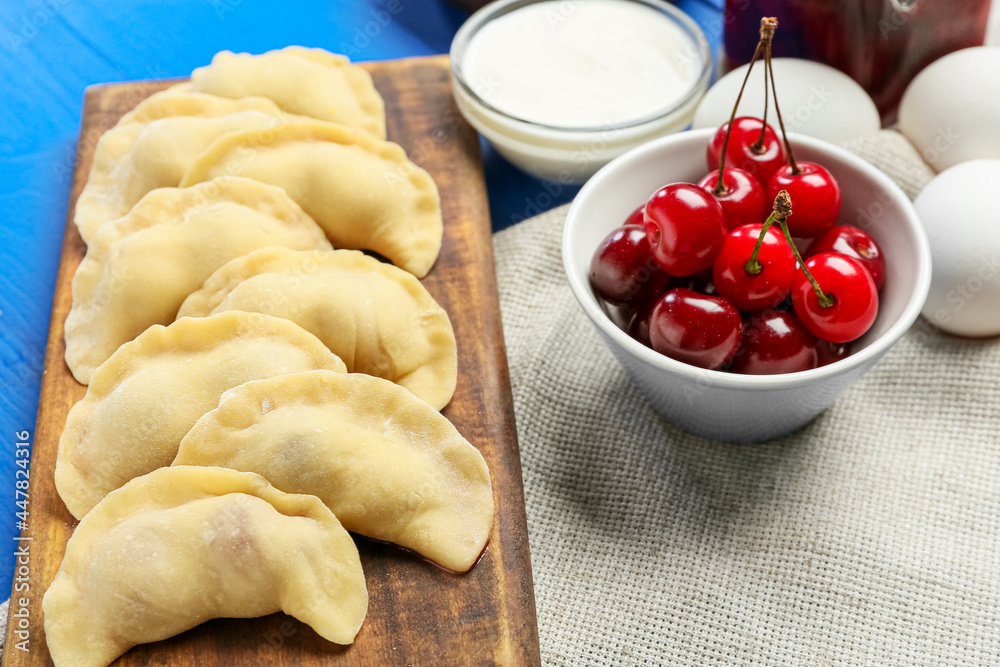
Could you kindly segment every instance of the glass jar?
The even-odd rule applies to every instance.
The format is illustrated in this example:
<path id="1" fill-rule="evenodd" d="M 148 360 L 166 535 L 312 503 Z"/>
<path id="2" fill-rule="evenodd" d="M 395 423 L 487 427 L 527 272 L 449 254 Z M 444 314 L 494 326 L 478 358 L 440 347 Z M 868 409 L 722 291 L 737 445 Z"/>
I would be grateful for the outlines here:
<path id="1" fill-rule="evenodd" d="M 900 99 L 907 85 L 921 69 L 940 57 L 956 50 L 983 44 L 991 0 L 726 0 L 724 40 L 727 70 L 746 63 L 752 56 L 759 37 L 760 18 L 766 16 L 775 16 L 780 23 L 773 42 L 773 56 L 805 58 L 826 63 L 848 74 L 871 95 L 885 123 L 893 122 Z"/>

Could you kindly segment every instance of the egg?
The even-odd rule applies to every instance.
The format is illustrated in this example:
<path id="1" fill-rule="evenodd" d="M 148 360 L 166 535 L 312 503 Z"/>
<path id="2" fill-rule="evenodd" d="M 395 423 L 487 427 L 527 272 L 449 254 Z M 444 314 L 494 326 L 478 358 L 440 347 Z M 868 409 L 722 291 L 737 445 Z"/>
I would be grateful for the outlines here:
<path id="1" fill-rule="evenodd" d="M 918 196 L 914 202 L 914 207 L 928 237 L 932 256 L 932 276 L 930 289 L 922 314 L 939 328 L 953 334 L 972 337 L 994 336 L 1000 334 L 1000 221 L 996 197 L 1000 181 L 1000 160 L 984 159 L 964 162 L 937 175 Z"/>
<path id="2" fill-rule="evenodd" d="M 1000 123 L 997 118 L 1000 107 L 1000 47 L 975 47 L 954 52 L 937 60 L 918 74 L 906 89 L 899 108 L 899 128 L 937 172 L 966 161 L 983 158 L 1000 159 Z"/>
<path id="3" fill-rule="evenodd" d="M 831 142 L 842 142 L 877 132 L 881 127 L 880 116 L 874 103 L 865 90 L 848 76 L 828 65 L 796 58 L 773 58 L 772 62 L 781 112 L 787 130 L 812 136 Z M 728 121 L 748 67 L 744 65 L 723 76 L 706 94 L 697 108 L 693 122 L 693 128 L 718 127 Z M 765 69 L 763 61 L 758 61 L 754 67 L 740 103 L 738 116 L 762 116 L 764 104 L 763 75 Z M 778 121 L 770 102 L 768 122 L 779 131 Z"/>

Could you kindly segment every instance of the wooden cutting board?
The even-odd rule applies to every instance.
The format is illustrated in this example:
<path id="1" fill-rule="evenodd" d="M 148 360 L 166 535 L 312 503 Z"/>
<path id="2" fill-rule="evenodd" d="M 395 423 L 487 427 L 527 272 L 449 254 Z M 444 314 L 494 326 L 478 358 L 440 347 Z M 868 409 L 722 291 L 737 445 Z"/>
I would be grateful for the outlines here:
<path id="1" fill-rule="evenodd" d="M 451 316 L 458 343 L 459 374 L 457 391 L 444 413 L 483 454 L 491 472 L 497 511 L 490 542 L 481 561 L 466 575 L 453 575 L 395 547 L 356 538 L 371 595 L 367 618 L 353 646 L 343 648 L 323 640 L 307 626 L 281 613 L 258 619 L 217 619 L 170 639 L 132 649 L 115 665 L 161 665 L 206 667 L 348 665 L 540 665 L 520 465 L 494 269 L 491 230 L 477 137 L 453 105 L 446 55 L 364 64 L 385 100 L 389 139 L 402 145 L 412 160 L 427 170 L 440 188 L 444 221 L 444 243 L 436 265 L 422 282 Z M 97 138 L 142 99 L 173 84 L 173 80 L 99 85 L 87 89 L 51 321 L 30 470 L 28 527 L 15 547 L 28 547 L 26 570 L 15 574 L 3 666 L 51 665 L 46 647 L 41 606 L 43 594 L 54 577 L 76 522 L 57 495 L 53 480 L 58 441 L 70 407 L 83 397 L 87 388 L 75 382 L 64 361 L 64 322 L 71 305 L 71 279 L 86 250 L 73 222 L 75 203 L 90 171 Z"/>

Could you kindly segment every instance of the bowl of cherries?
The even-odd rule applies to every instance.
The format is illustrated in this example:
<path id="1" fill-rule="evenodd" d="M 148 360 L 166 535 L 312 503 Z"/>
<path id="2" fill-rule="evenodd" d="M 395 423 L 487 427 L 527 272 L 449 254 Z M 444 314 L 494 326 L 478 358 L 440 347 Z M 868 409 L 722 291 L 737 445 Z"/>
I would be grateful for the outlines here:
<path id="1" fill-rule="evenodd" d="M 678 427 L 702 437 L 732 442 L 766 441 L 794 431 L 812 420 L 876 363 L 916 320 L 928 293 L 931 271 L 929 246 L 908 198 L 885 174 L 867 162 L 829 143 L 785 132 L 771 65 L 771 42 L 778 24 L 774 17 L 761 19 L 760 40 L 744 79 L 744 88 L 757 58 L 763 58 L 765 95 L 763 117 L 737 116 L 742 87 L 728 122 L 716 130 L 690 131 L 661 138 L 626 153 L 599 171 L 581 190 L 568 212 L 562 243 L 564 267 L 573 292 L 608 347 L 655 410 Z M 769 88 L 782 136 L 767 122 Z"/>
<path id="2" fill-rule="evenodd" d="M 811 421 L 878 361 L 916 320 L 928 291 L 930 275 L 929 246 L 907 197 L 882 171 L 841 148 L 810 137 L 791 135 L 782 140 L 762 119 L 735 118 L 717 130 L 694 130 L 664 137 L 628 152 L 599 171 L 582 189 L 569 210 L 562 242 L 564 268 L 575 296 L 610 350 L 655 410 L 681 429 L 711 439 L 733 442 L 764 441 L 787 434 Z"/>

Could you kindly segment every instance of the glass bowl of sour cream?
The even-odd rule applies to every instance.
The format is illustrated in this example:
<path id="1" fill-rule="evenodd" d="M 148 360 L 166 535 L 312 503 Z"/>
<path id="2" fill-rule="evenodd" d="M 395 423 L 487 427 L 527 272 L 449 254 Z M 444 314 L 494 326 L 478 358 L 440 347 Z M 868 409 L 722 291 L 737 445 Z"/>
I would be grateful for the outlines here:
<path id="1" fill-rule="evenodd" d="M 511 162 L 532 175 L 566 184 L 582 183 L 613 158 L 644 142 L 689 127 L 697 104 L 707 89 L 713 66 L 709 44 L 697 24 L 683 12 L 660 0 L 497 0 L 472 15 L 457 33 L 450 50 L 453 92 L 461 114 Z"/>

